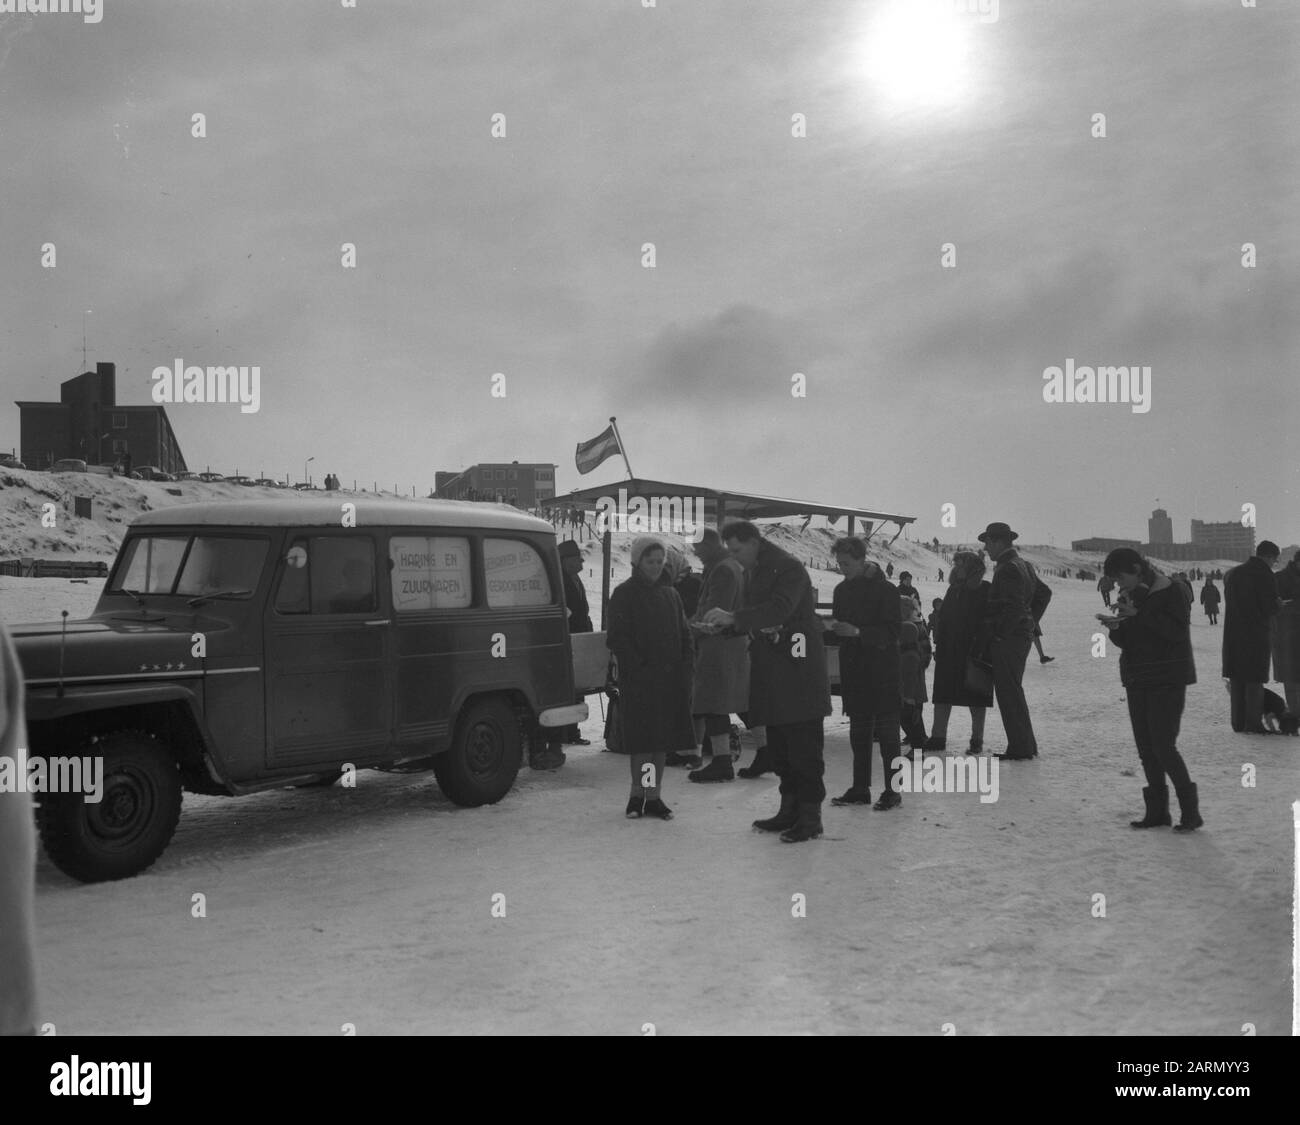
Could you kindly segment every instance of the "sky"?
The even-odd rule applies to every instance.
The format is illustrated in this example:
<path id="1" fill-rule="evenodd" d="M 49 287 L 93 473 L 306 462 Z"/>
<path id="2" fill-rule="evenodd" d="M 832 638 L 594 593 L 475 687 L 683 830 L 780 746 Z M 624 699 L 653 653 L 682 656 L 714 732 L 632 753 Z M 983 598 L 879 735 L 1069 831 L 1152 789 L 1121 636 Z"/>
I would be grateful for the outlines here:
<path id="1" fill-rule="evenodd" d="M 259 410 L 218 403 L 176 403 L 168 412 L 189 467 L 300 479 L 308 456 L 311 474 L 428 493 L 436 470 L 504 460 L 558 464 L 558 490 L 619 481 L 620 459 L 579 477 L 572 452 L 615 416 L 636 474 L 916 516 L 909 536 L 968 542 L 991 520 L 1008 521 L 1028 543 L 1104 535 L 1143 539 L 1157 498 L 1183 542 L 1191 519 L 1234 520 L 1254 504 L 1259 537 L 1300 543 L 1297 465 L 1300 250 L 1300 4 L 1227 0 L 969 0 L 559 0 L 183 2 L 105 0 L 97 24 L 72 13 L 0 14 L 0 387 L 0 449 L 19 445 L 17 399 L 57 400 L 59 383 L 101 360 L 118 364 L 118 402 L 148 404 L 156 366 L 259 365 Z M 1148 405 L 1044 401 L 1044 371 L 1073 365 L 1150 367 Z M 343 243 L 356 245 L 356 268 L 344 268 Z"/>

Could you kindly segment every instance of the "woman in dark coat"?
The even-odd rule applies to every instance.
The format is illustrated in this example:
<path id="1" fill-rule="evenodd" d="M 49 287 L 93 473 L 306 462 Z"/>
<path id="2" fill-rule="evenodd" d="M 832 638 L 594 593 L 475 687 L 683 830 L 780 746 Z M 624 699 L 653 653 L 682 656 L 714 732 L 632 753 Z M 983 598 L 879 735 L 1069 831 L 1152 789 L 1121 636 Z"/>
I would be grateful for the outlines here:
<path id="1" fill-rule="evenodd" d="M 1190 604 L 1179 584 L 1152 569 L 1148 561 L 1130 547 L 1112 550 L 1104 562 L 1105 573 L 1114 576 L 1125 596 L 1115 608 L 1115 616 L 1097 615 L 1110 631 L 1110 640 L 1122 649 L 1119 672 L 1127 695 L 1128 709 L 1139 757 L 1148 783 L 1143 791 L 1146 808 L 1145 818 L 1130 823 L 1134 829 L 1167 826 L 1171 823 L 1167 777 L 1173 783 L 1182 811 L 1177 831 L 1191 831 L 1201 826 L 1197 789 L 1176 746 L 1188 685 L 1196 682 L 1190 635 Z"/>
<path id="2" fill-rule="evenodd" d="M 630 755 L 632 786 L 626 814 L 630 819 L 648 815 L 671 820 L 672 813 L 662 801 L 660 787 L 667 753 L 696 748 L 691 715 L 691 689 L 695 645 L 676 589 L 659 581 L 666 560 L 664 543 L 652 537 L 640 537 L 632 543 L 632 576 L 616 588 L 610 598 L 607 645 L 615 657 L 623 713 L 624 743 Z"/>
<path id="3" fill-rule="evenodd" d="M 1200 596 L 1200 601 L 1211 625 L 1217 624 L 1219 609 L 1221 598 L 1220 592 L 1211 579 L 1206 580 Z"/>
<path id="4" fill-rule="evenodd" d="M 840 683 L 843 712 L 850 720 L 850 741 L 853 757 L 853 783 L 841 797 L 831 799 L 833 805 L 871 805 L 872 736 L 879 739 L 885 786 L 877 807 L 884 810 L 902 803 L 893 786 L 894 763 L 900 753 L 900 712 L 901 706 L 899 638 L 901 623 L 900 596 L 875 562 L 866 561 L 863 541 L 851 537 L 838 540 L 833 548 L 837 563 L 845 578 L 833 591 L 833 612 L 827 629 L 837 637 L 840 651 Z"/>
<path id="5" fill-rule="evenodd" d="M 977 754 L 982 751 L 986 712 L 994 703 L 991 676 L 987 693 L 973 690 L 966 686 L 967 659 L 979 653 L 980 625 L 985 614 L 990 583 L 984 579 L 985 564 L 981 555 L 960 550 L 954 555 L 949 577 L 949 586 L 938 614 L 933 640 L 935 645 L 933 691 L 934 715 L 930 737 L 925 746 L 926 751 L 944 751 L 950 714 L 954 706 L 970 708 L 972 731 L 967 754 Z"/>

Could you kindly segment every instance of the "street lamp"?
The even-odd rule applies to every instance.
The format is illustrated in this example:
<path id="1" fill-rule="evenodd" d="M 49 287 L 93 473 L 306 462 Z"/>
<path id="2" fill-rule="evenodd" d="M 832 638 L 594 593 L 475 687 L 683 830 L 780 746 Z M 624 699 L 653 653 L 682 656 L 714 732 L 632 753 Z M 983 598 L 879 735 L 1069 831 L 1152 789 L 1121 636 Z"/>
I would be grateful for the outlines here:
<path id="1" fill-rule="evenodd" d="M 307 466 L 310 462 L 315 460 L 314 456 L 306 459 L 304 463 L 304 485 L 309 484 L 307 473 L 308 473 Z"/>

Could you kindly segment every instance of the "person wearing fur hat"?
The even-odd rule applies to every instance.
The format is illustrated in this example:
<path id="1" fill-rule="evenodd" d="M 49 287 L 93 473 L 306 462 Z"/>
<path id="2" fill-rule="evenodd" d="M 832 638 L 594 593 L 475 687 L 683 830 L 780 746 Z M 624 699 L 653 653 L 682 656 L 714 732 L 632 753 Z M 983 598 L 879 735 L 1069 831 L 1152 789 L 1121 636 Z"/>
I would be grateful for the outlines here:
<path id="1" fill-rule="evenodd" d="M 673 815 L 662 799 L 661 786 L 667 753 L 696 748 L 691 712 L 691 690 L 694 660 L 694 641 L 677 590 L 660 582 L 666 555 L 665 544 L 658 538 L 643 535 L 631 543 L 632 576 L 615 588 L 609 602 L 607 645 L 617 661 L 617 676 L 623 708 L 624 739 L 630 758 L 632 785 L 626 815 L 630 818 L 652 816 L 667 820 Z"/>
<path id="2" fill-rule="evenodd" d="M 1036 577 L 1031 567 L 1014 551 L 1013 542 L 1019 536 L 1006 523 L 993 522 L 977 537 L 994 565 L 984 622 L 988 657 L 993 669 L 996 700 L 1008 740 L 1007 750 L 997 756 L 1005 760 L 1028 760 L 1038 756 L 1038 748 L 1023 688 L 1023 676 L 1027 657 L 1033 641 L 1034 620 L 1031 604 L 1036 585 Z"/>
<path id="3" fill-rule="evenodd" d="M 1190 603 L 1177 582 L 1153 570 L 1148 561 L 1130 547 L 1110 551 L 1103 568 L 1114 577 L 1123 594 L 1113 617 L 1097 615 L 1108 628 L 1112 642 L 1121 648 L 1120 670 L 1136 745 L 1148 785 L 1143 790 L 1147 813 L 1142 820 L 1130 822 L 1132 827 L 1141 829 L 1171 825 L 1167 778 L 1172 782 L 1180 802 L 1181 816 L 1176 831 L 1191 831 L 1202 826 L 1196 785 L 1191 782 L 1185 763 L 1176 746 L 1188 685 L 1196 682 L 1190 634 Z"/>

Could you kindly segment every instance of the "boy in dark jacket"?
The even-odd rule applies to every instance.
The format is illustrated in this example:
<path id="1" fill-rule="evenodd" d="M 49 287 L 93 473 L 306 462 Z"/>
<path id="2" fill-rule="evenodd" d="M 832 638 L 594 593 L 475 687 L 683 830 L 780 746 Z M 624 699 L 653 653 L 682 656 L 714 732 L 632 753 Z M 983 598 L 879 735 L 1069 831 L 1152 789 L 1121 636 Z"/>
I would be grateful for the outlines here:
<path id="1" fill-rule="evenodd" d="M 1202 826 L 1196 785 L 1191 782 L 1186 765 L 1176 747 L 1187 685 L 1196 682 L 1190 635 L 1190 604 L 1179 584 L 1153 571 L 1146 559 L 1130 548 L 1120 548 L 1109 553 L 1103 567 L 1124 592 L 1114 617 L 1097 615 L 1110 631 L 1110 640 L 1121 648 L 1120 675 L 1127 694 L 1129 714 L 1141 763 L 1148 783 L 1143 790 L 1147 815 L 1131 824 L 1135 829 L 1170 825 L 1167 777 L 1172 781 L 1180 802 L 1181 816 L 1175 831 L 1191 831 Z"/>

